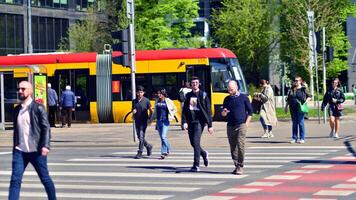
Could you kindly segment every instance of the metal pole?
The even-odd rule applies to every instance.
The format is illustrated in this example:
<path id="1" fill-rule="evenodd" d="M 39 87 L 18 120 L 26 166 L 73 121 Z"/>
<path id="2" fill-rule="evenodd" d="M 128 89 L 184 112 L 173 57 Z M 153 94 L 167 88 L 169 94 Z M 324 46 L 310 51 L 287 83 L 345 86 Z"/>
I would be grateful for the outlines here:
<path id="1" fill-rule="evenodd" d="M 134 24 L 134 0 L 127 0 L 127 16 L 130 20 L 129 29 L 130 38 L 129 39 L 129 50 L 130 56 L 131 76 L 131 85 L 132 95 L 132 99 L 133 101 L 136 97 L 136 89 L 135 76 L 136 68 L 135 49 L 135 43 Z M 135 121 L 133 121 L 133 138 L 135 142 L 136 129 L 135 126 Z"/>
<path id="2" fill-rule="evenodd" d="M 27 0 L 28 17 L 28 53 L 33 53 L 32 40 L 32 21 L 31 17 L 32 19 L 31 6 L 31 0 Z"/>
<path id="3" fill-rule="evenodd" d="M 285 66 L 286 68 L 285 63 L 283 63 L 282 76 L 282 89 L 281 87 L 282 93 L 282 107 L 284 110 L 285 104 Z"/>
<path id="4" fill-rule="evenodd" d="M 5 129 L 5 111 L 4 102 L 5 104 L 4 99 L 4 75 L 1 71 L 0 76 L 0 85 L 1 103 L 0 101 L 1 107 L 1 118 L 0 129 L 4 131 Z"/>
<path id="5" fill-rule="evenodd" d="M 310 10 L 308 11 L 307 12 L 308 19 L 309 41 L 309 65 L 310 83 L 310 92 L 313 97 L 315 97 L 314 92 L 314 85 L 313 70 L 313 66 L 315 65 L 314 61 L 315 62 L 313 55 L 313 51 L 315 48 L 314 44 L 315 44 L 313 39 L 314 37 L 314 12 Z"/>
<path id="6" fill-rule="evenodd" d="M 323 94 L 327 93 L 326 92 L 326 72 L 325 55 L 325 27 L 323 27 L 322 30 L 322 54 L 323 70 Z M 324 108 L 323 113 L 323 122 L 325 125 L 326 121 L 326 108 Z"/>
<path id="7" fill-rule="evenodd" d="M 318 68 L 316 46 L 316 41 L 315 32 L 314 21 L 313 23 L 313 28 L 312 26 L 313 34 L 313 54 L 315 55 L 313 55 L 315 67 L 315 71 L 316 85 L 316 90 L 317 94 L 315 99 L 316 99 L 317 103 L 318 122 L 319 124 L 321 123 L 320 116 L 320 112 L 319 95 L 319 91 L 318 74 Z"/>

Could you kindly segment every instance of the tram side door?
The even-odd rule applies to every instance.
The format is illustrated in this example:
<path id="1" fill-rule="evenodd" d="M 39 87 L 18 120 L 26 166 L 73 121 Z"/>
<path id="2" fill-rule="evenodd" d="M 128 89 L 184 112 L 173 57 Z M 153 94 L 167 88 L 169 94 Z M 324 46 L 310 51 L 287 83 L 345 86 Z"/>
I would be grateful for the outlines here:
<path id="1" fill-rule="evenodd" d="M 76 121 L 90 121 L 90 115 L 89 96 L 90 92 L 89 91 L 89 69 L 71 69 L 69 70 L 56 70 L 55 74 L 54 83 L 52 87 L 58 92 L 59 101 L 62 93 L 67 85 L 71 85 L 71 89 L 74 93 L 76 97 L 76 101 L 75 112 L 73 112 L 73 119 Z"/>
<path id="2" fill-rule="evenodd" d="M 210 84 L 211 86 L 210 68 L 206 66 L 199 66 L 193 65 L 195 66 L 187 66 L 186 69 L 186 81 L 190 81 L 191 77 L 194 76 L 198 77 L 200 81 L 201 85 L 200 84 L 200 89 L 206 92 L 211 100 L 211 89 Z"/>

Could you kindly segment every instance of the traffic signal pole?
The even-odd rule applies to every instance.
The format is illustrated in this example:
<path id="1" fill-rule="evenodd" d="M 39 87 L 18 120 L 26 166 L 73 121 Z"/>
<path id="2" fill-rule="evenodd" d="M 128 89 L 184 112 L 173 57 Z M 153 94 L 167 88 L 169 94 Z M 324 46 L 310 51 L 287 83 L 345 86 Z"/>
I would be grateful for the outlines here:
<path id="1" fill-rule="evenodd" d="M 132 99 L 133 101 L 136 97 L 136 88 L 135 77 L 136 67 L 135 48 L 135 43 L 134 24 L 134 0 L 127 0 L 127 8 L 126 10 L 128 19 L 130 20 L 129 29 L 129 51 L 130 59 L 131 79 L 131 85 L 132 95 Z M 135 142 L 136 135 L 135 120 L 133 120 L 133 139 Z"/>

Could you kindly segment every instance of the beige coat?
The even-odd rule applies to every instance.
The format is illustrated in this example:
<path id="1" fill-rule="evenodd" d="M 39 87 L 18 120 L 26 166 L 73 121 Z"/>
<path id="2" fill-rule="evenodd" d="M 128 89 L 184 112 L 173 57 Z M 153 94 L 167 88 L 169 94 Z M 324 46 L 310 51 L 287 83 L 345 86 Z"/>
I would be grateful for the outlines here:
<path id="1" fill-rule="evenodd" d="M 275 106 L 273 89 L 272 88 L 270 85 L 268 85 L 262 90 L 261 94 L 261 98 L 262 102 L 264 102 L 261 107 L 260 114 L 260 115 L 263 119 L 265 121 L 266 125 L 276 125 L 278 120 L 277 121 Z"/>

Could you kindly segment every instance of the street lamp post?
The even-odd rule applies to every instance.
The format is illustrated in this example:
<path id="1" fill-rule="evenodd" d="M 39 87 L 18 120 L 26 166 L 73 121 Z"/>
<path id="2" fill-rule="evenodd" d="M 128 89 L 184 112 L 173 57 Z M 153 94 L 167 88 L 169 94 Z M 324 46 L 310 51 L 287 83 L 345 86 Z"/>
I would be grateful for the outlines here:
<path id="1" fill-rule="evenodd" d="M 28 52 L 29 53 L 33 53 L 32 40 L 32 21 L 31 4 L 31 0 L 27 0 L 27 10 L 28 16 L 27 14 L 28 20 L 27 19 L 28 23 L 28 50 L 27 48 Z"/>

